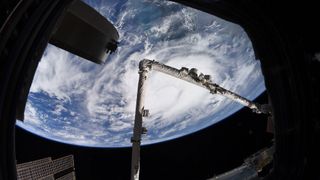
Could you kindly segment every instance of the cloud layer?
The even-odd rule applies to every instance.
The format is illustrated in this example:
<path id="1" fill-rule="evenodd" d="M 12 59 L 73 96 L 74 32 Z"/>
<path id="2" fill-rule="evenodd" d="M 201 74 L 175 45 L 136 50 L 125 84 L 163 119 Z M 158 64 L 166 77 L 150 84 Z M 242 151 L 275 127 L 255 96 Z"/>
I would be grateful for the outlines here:
<path id="1" fill-rule="evenodd" d="M 145 58 L 155 60 L 177 68 L 185 67 L 196 68 L 201 72 L 212 75 L 214 82 L 247 98 L 253 99 L 264 91 L 264 84 L 259 62 L 255 60 L 250 40 L 241 27 L 205 13 L 170 2 L 156 1 L 142 1 L 130 0 L 128 1 L 86 1 L 111 21 L 117 28 L 121 38 L 117 52 L 108 58 L 106 63 L 101 66 L 92 63 L 53 46 L 49 45 L 39 65 L 32 85 L 25 113 L 25 123 L 18 122 L 18 125 L 47 138 L 67 143 L 80 145 L 102 147 L 116 147 L 129 146 L 132 133 L 138 77 L 138 62 Z M 219 95 L 212 95 L 206 90 L 157 72 L 152 72 L 148 81 L 146 104 L 152 115 L 143 121 L 148 130 L 148 134 L 142 139 L 144 144 L 154 143 L 178 137 L 202 129 L 223 119 L 238 110 L 241 106 Z"/>

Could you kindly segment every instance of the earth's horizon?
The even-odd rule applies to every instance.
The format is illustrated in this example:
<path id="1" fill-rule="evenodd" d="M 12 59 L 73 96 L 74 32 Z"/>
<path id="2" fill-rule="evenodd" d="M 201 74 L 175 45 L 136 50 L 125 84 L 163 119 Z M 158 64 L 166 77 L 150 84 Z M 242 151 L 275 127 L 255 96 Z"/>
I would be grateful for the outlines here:
<path id="1" fill-rule="evenodd" d="M 119 46 L 116 52 L 109 56 L 105 64 L 98 65 L 67 52 L 52 45 L 48 45 L 38 67 L 29 93 L 24 122 L 17 121 L 18 126 L 32 133 L 51 140 L 74 145 L 101 148 L 118 148 L 131 146 L 130 139 L 133 133 L 133 128 L 138 78 L 138 65 L 140 60 L 147 59 L 155 60 L 178 69 L 182 67 L 197 68 L 199 72 L 211 75 L 214 82 L 251 100 L 259 96 L 265 89 L 260 63 L 255 58 L 251 42 L 244 30 L 238 25 L 226 21 L 209 14 L 173 2 L 152 0 L 153 1 L 121 0 L 117 1 L 87 0 L 86 2 L 113 23 L 120 35 Z M 150 110 L 150 116 L 144 119 L 144 126 L 148 129 L 148 133 L 142 137 L 142 145 L 158 143 L 184 136 L 208 127 L 228 117 L 243 107 L 239 104 L 219 95 L 213 95 L 206 90 L 184 81 L 173 78 L 157 72 L 151 72 L 148 80 L 147 93 L 145 101 L 145 107 Z"/>

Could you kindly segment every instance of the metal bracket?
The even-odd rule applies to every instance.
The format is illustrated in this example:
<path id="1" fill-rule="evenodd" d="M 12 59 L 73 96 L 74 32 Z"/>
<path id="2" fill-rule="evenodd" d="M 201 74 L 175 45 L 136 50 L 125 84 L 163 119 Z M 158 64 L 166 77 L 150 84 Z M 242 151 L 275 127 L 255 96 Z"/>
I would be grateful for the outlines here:
<path id="1" fill-rule="evenodd" d="M 146 127 L 142 127 L 141 132 L 141 134 L 147 134 L 148 131 Z"/>
<path id="2" fill-rule="evenodd" d="M 148 117 L 150 114 L 148 109 L 143 109 L 142 114 L 143 117 Z"/>

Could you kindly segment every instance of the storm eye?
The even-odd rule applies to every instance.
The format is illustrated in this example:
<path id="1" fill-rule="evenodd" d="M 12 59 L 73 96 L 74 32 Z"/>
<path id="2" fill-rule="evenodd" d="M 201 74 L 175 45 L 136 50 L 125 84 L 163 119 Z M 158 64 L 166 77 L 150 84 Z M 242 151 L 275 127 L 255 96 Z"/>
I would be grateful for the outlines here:
<path id="1" fill-rule="evenodd" d="M 117 45 L 117 50 L 107 57 L 101 57 L 104 62 L 98 65 L 70 53 L 53 45 L 48 46 L 38 66 L 30 91 L 24 115 L 24 122 L 17 121 L 18 126 L 41 136 L 57 141 L 77 145 L 97 147 L 123 147 L 131 145 L 130 141 L 134 119 L 138 78 L 138 62 L 143 59 L 152 59 L 177 68 L 186 67 L 195 68 L 211 77 L 218 84 L 251 100 L 261 94 L 265 89 L 259 61 L 255 60 L 251 42 L 241 27 L 211 15 L 173 2 L 128 0 L 130 1 L 86 1 L 90 5 L 113 24 L 119 33 L 119 41 L 104 46 L 110 49 Z M 180 137 L 205 128 L 222 120 L 239 110 L 242 106 L 218 95 L 212 95 L 208 92 L 198 87 L 155 72 L 151 74 L 147 91 L 146 106 L 150 111 L 150 116 L 143 122 L 149 133 L 143 136 L 143 144 L 157 143 Z M 59 42 L 55 41 L 51 43 L 59 46 Z"/>

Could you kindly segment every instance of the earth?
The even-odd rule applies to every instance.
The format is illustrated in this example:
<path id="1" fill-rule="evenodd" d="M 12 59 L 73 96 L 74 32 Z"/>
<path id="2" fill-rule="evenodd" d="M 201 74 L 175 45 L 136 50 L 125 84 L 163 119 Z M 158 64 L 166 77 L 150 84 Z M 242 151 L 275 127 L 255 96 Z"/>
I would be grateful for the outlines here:
<path id="1" fill-rule="evenodd" d="M 170 1 L 152 0 L 87 0 L 86 2 L 113 23 L 120 35 L 118 50 L 108 57 L 105 64 L 98 65 L 67 52 L 52 45 L 48 45 L 37 69 L 29 94 L 25 112 L 25 122 L 17 121 L 17 126 L 45 138 L 64 143 L 75 145 L 95 147 L 126 147 L 131 146 L 130 139 L 133 133 L 133 128 L 138 78 L 138 62 L 145 58 L 158 61 L 178 69 L 182 67 L 195 68 L 205 74 L 210 74 L 214 82 L 251 100 L 260 95 L 265 89 L 259 61 L 255 59 L 251 42 L 247 35 L 240 26 L 211 15 Z M 212 95 L 206 90 L 188 83 L 157 72 L 151 72 L 148 82 L 145 107 L 150 110 L 150 116 L 144 119 L 143 124 L 148 130 L 147 134 L 142 136 L 142 144 L 153 144 L 177 138 L 200 130 L 223 120 L 243 107 L 243 106 L 220 95 Z"/>

